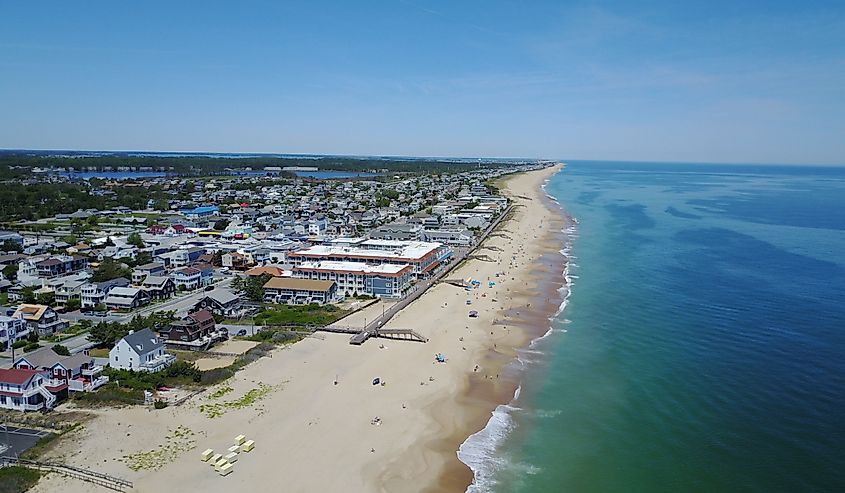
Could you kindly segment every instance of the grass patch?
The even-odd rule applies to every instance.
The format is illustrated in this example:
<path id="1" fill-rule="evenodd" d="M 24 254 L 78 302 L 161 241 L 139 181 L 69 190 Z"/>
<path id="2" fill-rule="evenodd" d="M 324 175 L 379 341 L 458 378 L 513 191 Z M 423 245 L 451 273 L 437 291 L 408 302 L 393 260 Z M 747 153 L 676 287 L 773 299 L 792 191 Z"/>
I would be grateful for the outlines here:
<path id="1" fill-rule="evenodd" d="M 254 318 L 256 325 L 318 325 L 322 326 L 330 324 L 350 313 L 350 310 L 341 309 L 333 305 L 324 305 L 310 304 L 308 305 L 272 305 L 259 312 Z"/>
<path id="2" fill-rule="evenodd" d="M 232 387 L 227 385 L 220 388 L 215 391 L 208 396 L 209 399 L 218 399 L 233 391 Z"/>
<path id="3" fill-rule="evenodd" d="M 21 493 L 26 491 L 35 485 L 38 481 L 41 475 L 39 471 L 21 466 L 0 467 L 0 493 Z"/>
<path id="4" fill-rule="evenodd" d="M 274 387 L 263 383 L 259 383 L 258 387 L 251 389 L 240 398 L 238 399 L 200 405 L 200 411 L 205 414 L 209 418 L 215 418 L 221 416 L 226 412 L 230 410 L 240 409 L 250 407 L 264 398 L 275 389 Z"/>
<path id="5" fill-rule="evenodd" d="M 195 433 L 189 428 L 183 426 L 179 426 L 171 430 L 165 438 L 165 443 L 152 450 L 133 454 L 125 455 L 119 459 L 126 464 L 128 468 L 134 471 L 145 470 L 157 470 L 176 459 L 181 453 L 189 451 L 196 448 L 196 444 Z"/>
<path id="6" fill-rule="evenodd" d="M 95 406 L 116 405 L 139 405 L 144 403 L 144 394 L 143 390 L 132 389 L 120 387 L 116 382 L 109 382 L 95 392 L 79 392 L 74 394 L 72 398 L 74 402 L 83 405 Z"/>
<path id="7" fill-rule="evenodd" d="M 91 357 L 102 358 L 108 358 L 109 356 L 109 349 L 103 348 L 93 348 L 89 350 L 89 354 Z"/>

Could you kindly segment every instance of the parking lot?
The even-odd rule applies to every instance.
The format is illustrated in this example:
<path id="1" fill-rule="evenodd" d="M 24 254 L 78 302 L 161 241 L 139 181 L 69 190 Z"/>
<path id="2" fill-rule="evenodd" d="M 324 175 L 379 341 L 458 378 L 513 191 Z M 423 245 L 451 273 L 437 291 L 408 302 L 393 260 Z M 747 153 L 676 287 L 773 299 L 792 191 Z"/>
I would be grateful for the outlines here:
<path id="1" fill-rule="evenodd" d="M 9 456 L 16 457 L 31 447 L 41 438 L 49 434 L 49 432 L 12 426 L 8 426 L 0 425 L 0 457 L 5 456 Z"/>

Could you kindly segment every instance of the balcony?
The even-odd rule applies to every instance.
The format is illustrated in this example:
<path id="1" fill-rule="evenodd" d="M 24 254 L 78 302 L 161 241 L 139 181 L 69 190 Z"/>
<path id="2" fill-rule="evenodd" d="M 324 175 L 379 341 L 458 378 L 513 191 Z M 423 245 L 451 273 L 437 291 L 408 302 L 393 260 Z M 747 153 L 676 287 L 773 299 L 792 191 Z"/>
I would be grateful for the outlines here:
<path id="1" fill-rule="evenodd" d="M 77 392 L 91 392 L 104 385 L 109 382 L 109 377 L 105 376 L 102 376 L 90 381 L 86 381 L 81 379 L 73 379 L 68 382 L 70 391 Z"/>
<path id="2" fill-rule="evenodd" d="M 154 372 L 163 369 L 171 364 L 176 361 L 176 356 L 166 353 L 161 356 L 156 358 L 152 361 L 146 362 L 139 367 L 139 370 L 143 371 Z"/>
<path id="3" fill-rule="evenodd" d="M 83 376 L 94 377 L 98 375 L 102 372 L 104 368 L 101 366 L 97 365 L 91 368 L 82 368 L 81 373 Z"/>

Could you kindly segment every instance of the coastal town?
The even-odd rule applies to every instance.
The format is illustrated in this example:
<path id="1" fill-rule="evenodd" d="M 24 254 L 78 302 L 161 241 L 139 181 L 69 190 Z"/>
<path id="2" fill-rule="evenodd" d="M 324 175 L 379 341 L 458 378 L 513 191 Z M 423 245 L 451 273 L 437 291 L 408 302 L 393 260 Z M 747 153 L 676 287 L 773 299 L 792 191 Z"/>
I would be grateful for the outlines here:
<path id="1" fill-rule="evenodd" d="M 378 331 L 388 320 L 471 255 L 480 242 L 507 216 L 513 202 L 495 187 L 505 175 L 542 169 L 553 163 L 533 162 L 439 174 L 421 174 L 377 180 L 368 178 L 293 178 L 272 175 L 217 177 L 199 181 L 189 177 L 161 176 L 83 183 L 91 194 L 106 194 L 111 187 L 163 187 L 175 191 L 162 212 L 151 201 L 145 209 L 86 209 L 7 224 L 0 234 L 0 409 L 7 422 L 29 422 L 13 413 L 53 413 L 90 406 L 137 406 L 159 409 L 179 403 L 227 379 L 248 362 L 321 331 L 346 333 L 354 345 L 376 336 L 390 337 L 388 330 Z M 35 442 L 25 440 L 2 454 L 20 461 Z M 356 320 L 356 313 L 379 303 L 382 316 Z M 395 337 L 426 341 L 419 333 L 406 329 L 392 332 Z M 59 433 L 36 432 L 37 427 L 20 429 L 52 438 Z"/>

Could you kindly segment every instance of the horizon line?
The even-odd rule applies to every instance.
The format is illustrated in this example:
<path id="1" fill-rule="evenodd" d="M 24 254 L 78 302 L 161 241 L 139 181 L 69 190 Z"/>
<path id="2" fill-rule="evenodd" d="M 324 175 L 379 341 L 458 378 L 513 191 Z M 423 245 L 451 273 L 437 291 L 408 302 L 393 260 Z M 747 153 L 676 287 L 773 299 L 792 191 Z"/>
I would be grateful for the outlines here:
<path id="1" fill-rule="evenodd" d="M 700 161 L 632 159 L 628 160 L 593 158 L 555 158 L 516 156 L 509 157 L 499 156 L 450 156 L 418 155 L 358 154 L 313 153 L 250 151 L 195 151 L 127 150 L 105 149 L 94 150 L 88 149 L 70 149 L 50 148 L 42 149 L 0 148 L 0 153 L 25 152 L 29 153 L 48 152 L 95 153 L 155 154 L 180 154 L 249 156 L 247 157 L 232 157 L 227 159 L 246 159 L 250 157 L 282 157 L 287 156 L 318 157 L 329 157 L 353 159 L 364 158 L 376 158 L 401 160 L 406 159 L 420 160 L 424 159 L 439 160 L 524 160 L 570 162 L 607 162 L 630 163 L 669 164 L 759 166 L 829 167 L 845 167 L 845 162 L 839 163 L 812 163 L 808 162 L 796 163 L 781 163 L 726 161 Z"/>

